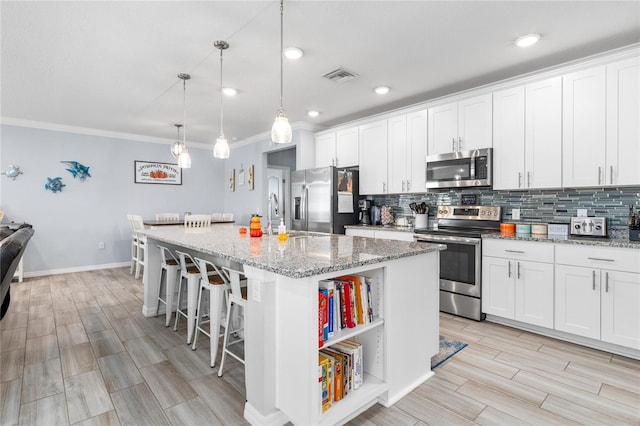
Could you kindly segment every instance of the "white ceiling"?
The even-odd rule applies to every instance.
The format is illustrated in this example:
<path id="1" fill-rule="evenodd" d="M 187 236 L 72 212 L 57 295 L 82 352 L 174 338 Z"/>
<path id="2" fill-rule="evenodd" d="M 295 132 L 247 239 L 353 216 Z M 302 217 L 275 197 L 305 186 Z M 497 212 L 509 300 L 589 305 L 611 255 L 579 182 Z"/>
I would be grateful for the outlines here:
<path id="1" fill-rule="evenodd" d="M 193 77 L 187 84 L 187 141 L 213 144 L 220 130 L 219 53 L 212 43 L 222 38 L 231 44 L 224 54 L 224 85 L 238 88 L 238 95 L 224 100 L 225 133 L 228 138 L 242 139 L 269 131 L 279 103 L 279 1 L 74 1 L 1 1 L 1 116 L 5 119 L 29 120 L 171 139 L 177 134 L 172 124 L 182 122 L 183 104 L 182 82 L 176 75 L 184 71 Z M 305 50 L 304 58 L 295 62 L 284 60 L 284 106 L 291 121 L 329 126 L 542 68 L 640 41 L 640 1 L 285 1 L 284 46 L 295 45 Z M 321 75 L 341 66 L 359 74 L 359 78 L 340 84 L 323 79 Z M 517 49 L 512 43 L 520 34 L 539 32 L 543 40 L 529 49 Z M 377 85 L 389 85 L 393 90 L 384 97 L 371 91 Z M 320 110 L 321 115 L 313 120 L 305 115 L 308 109 Z"/>

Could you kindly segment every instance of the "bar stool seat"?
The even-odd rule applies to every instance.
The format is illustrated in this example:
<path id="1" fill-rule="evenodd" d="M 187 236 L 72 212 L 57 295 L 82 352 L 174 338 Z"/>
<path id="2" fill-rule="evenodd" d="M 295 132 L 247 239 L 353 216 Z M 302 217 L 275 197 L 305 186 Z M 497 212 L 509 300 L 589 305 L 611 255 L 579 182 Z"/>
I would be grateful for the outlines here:
<path id="1" fill-rule="evenodd" d="M 229 289 L 228 280 L 221 274 L 218 266 L 209 261 L 195 257 L 194 259 L 200 271 L 201 276 L 197 307 L 198 312 L 196 319 L 195 334 L 192 346 L 193 351 L 197 348 L 198 337 L 200 332 L 208 336 L 210 340 L 210 366 L 214 368 L 221 334 L 220 327 L 224 324 L 223 315 L 223 311 L 224 301 Z M 205 308 L 203 305 L 204 291 L 209 291 L 209 313 L 208 320 L 204 320 L 204 314 Z M 205 330 L 203 326 L 208 323 L 209 325 L 209 331 Z M 208 274 L 211 270 L 215 271 L 214 274 Z"/>
<path id="2" fill-rule="evenodd" d="M 156 317 L 158 313 L 161 302 L 165 305 L 165 309 L 166 319 L 165 326 L 169 327 L 171 320 L 176 283 L 180 276 L 180 263 L 168 248 L 158 245 L 161 255 L 161 264 L 160 281 L 158 293 L 158 305 L 156 309 Z M 162 286 L 164 282 L 164 289 L 165 287 L 164 300 L 162 297 Z"/>
<path id="3" fill-rule="evenodd" d="M 223 268 L 223 274 L 230 280 L 231 293 L 227 300 L 227 312 L 225 324 L 225 330 L 221 360 L 218 372 L 220 378 L 223 374 L 224 363 L 227 354 L 231 356 L 244 365 L 244 356 L 240 354 L 238 350 L 232 351 L 230 347 L 244 342 L 244 318 L 247 301 L 246 283 L 246 279 L 242 274 L 242 272 L 228 268 Z M 241 312 L 234 316 L 234 307 L 239 308 Z M 231 320 L 238 318 L 237 325 L 232 325 Z M 234 340 L 229 340 L 232 335 Z"/>

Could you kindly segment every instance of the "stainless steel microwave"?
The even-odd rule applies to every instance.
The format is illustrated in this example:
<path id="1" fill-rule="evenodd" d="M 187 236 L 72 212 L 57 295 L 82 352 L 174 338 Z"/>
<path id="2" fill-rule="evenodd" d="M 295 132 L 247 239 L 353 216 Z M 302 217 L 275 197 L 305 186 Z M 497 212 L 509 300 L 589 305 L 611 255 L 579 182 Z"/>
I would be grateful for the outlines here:
<path id="1" fill-rule="evenodd" d="M 492 148 L 473 150 L 431 155 L 426 157 L 426 188 L 445 188 L 468 187 L 484 187 L 492 185 Z"/>

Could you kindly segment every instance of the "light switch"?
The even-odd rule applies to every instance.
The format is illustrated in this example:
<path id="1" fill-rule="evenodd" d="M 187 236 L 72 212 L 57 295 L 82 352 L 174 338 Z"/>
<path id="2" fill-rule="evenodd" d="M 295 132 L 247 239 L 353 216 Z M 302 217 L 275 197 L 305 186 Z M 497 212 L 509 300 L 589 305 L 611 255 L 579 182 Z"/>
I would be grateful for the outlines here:
<path id="1" fill-rule="evenodd" d="M 516 209 L 512 209 L 512 219 L 515 220 L 519 220 L 520 218 L 520 209 L 518 208 L 514 208 Z"/>
<path id="2" fill-rule="evenodd" d="M 587 215 L 587 209 L 577 209 L 577 216 L 580 217 L 586 217 Z"/>

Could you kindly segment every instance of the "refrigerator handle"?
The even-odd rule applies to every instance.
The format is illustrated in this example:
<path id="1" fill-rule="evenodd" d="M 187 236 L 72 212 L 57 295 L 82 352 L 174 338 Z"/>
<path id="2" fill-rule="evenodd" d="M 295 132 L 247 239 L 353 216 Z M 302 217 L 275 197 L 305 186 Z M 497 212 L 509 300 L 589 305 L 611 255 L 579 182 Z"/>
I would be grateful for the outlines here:
<path id="1" fill-rule="evenodd" d="M 306 221 L 307 210 L 308 206 L 307 205 L 307 197 L 308 189 L 306 185 L 303 186 L 302 195 L 301 205 L 302 204 L 300 211 L 301 212 L 300 217 L 300 218 L 303 222 Z"/>

